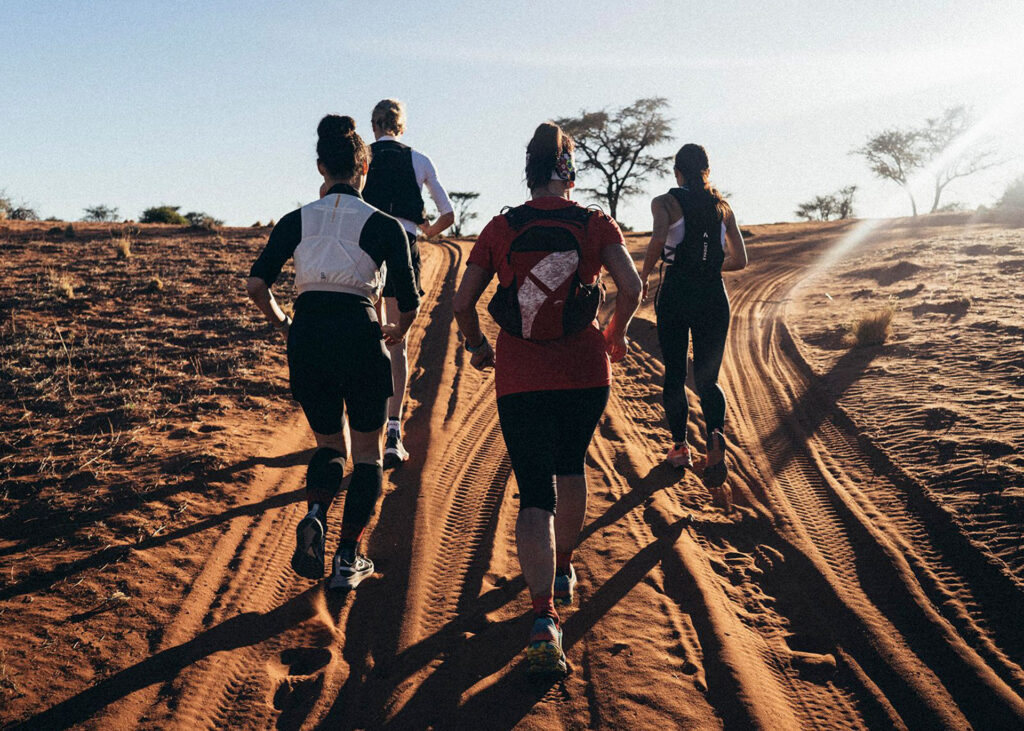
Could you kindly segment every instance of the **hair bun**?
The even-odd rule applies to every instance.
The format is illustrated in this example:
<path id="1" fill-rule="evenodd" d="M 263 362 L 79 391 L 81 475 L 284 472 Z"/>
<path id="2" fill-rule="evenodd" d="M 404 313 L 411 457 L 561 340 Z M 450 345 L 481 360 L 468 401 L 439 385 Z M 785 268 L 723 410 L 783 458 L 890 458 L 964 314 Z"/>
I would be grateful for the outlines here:
<path id="1" fill-rule="evenodd" d="M 346 136 L 354 133 L 356 127 L 355 120 L 349 116 L 343 116 L 331 114 L 323 117 L 318 126 L 317 130 L 318 136 L 322 138 L 333 136 Z"/>

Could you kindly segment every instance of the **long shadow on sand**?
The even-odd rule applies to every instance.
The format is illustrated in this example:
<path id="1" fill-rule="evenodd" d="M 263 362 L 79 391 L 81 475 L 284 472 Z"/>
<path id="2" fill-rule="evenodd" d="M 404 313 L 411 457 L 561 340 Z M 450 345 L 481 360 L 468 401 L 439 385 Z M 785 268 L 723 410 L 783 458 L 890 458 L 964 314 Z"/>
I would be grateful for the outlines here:
<path id="1" fill-rule="evenodd" d="M 274 508 L 279 508 L 304 499 L 304 489 L 298 489 L 290 492 L 274 495 L 260 502 L 241 505 L 204 519 L 183 528 L 147 538 L 136 543 L 118 545 L 103 549 L 89 556 L 67 563 L 59 565 L 51 570 L 30 576 L 19 582 L 0 589 L 0 601 L 24 594 L 43 590 L 82 571 L 121 561 L 133 552 L 144 551 L 204 531 L 241 516 L 253 516 Z M 281 457 L 268 459 L 257 457 L 243 461 L 238 465 L 274 463 L 270 466 L 286 467 L 300 464 L 310 450 L 306 450 Z"/>
<path id="2" fill-rule="evenodd" d="M 320 591 L 320 586 L 314 586 L 267 613 L 249 612 L 235 616 L 203 632 L 192 640 L 160 652 L 102 681 L 82 692 L 18 724 L 14 728 L 35 731 L 42 729 L 65 729 L 85 721 L 120 699 L 155 683 L 164 683 L 172 680 L 185 668 L 215 653 L 258 644 L 311 618 L 317 613 L 314 595 Z"/>
<path id="3" fill-rule="evenodd" d="M 168 485 L 141 494 L 129 500 L 119 500 L 99 508 L 63 513 L 56 511 L 48 515 L 46 521 L 38 521 L 22 526 L 8 526 L 12 519 L 3 521 L 2 528 L 9 539 L 23 538 L 22 542 L 0 549 L 0 557 L 16 554 L 72 534 L 91 524 L 109 519 L 114 515 L 130 511 L 142 504 L 155 503 L 180 493 L 208 493 L 210 483 L 232 481 L 236 475 L 258 466 L 282 469 L 304 464 L 312 450 L 303 450 L 287 454 L 270 457 L 259 455 L 247 458 L 229 466 L 200 473 L 188 481 Z"/>

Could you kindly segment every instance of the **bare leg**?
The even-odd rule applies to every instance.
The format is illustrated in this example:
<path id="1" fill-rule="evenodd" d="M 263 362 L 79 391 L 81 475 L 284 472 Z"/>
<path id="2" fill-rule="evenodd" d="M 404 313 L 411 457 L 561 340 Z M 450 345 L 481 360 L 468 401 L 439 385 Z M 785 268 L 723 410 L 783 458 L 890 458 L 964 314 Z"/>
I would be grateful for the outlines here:
<path id="1" fill-rule="evenodd" d="M 391 361 L 394 395 L 388 400 L 387 417 L 398 416 L 400 421 L 403 414 L 405 395 L 408 383 L 408 364 L 406 342 L 404 338 L 401 343 L 389 347 Z M 387 323 L 396 323 L 399 319 L 399 310 L 396 298 L 388 297 L 385 300 L 385 314 Z"/>
<path id="2" fill-rule="evenodd" d="M 585 519 L 587 504 L 587 484 L 585 475 L 557 475 L 556 479 L 557 491 L 557 512 L 554 519 L 554 525 L 557 553 L 562 554 L 567 554 L 572 552 L 576 546 Z"/>
<path id="3" fill-rule="evenodd" d="M 516 525 L 516 536 L 517 550 L 522 572 L 530 590 L 532 596 L 552 595 L 554 586 L 555 560 L 555 534 L 554 527 L 555 519 L 552 513 L 540 508 L 528 507 L 519 512 Z"/>

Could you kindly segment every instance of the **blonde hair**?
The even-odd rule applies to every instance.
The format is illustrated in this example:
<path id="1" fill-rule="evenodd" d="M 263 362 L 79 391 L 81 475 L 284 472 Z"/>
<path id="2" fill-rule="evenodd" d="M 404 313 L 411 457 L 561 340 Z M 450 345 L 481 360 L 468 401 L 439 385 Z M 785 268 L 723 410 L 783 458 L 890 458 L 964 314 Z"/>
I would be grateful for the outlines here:
<path id="1" fill-rule="evenodd" d="M 373 110 L 371 118 L 372 122 L 385 132 L 397 135 L 404 133 L 406 125 L 405 105 L 401 101 L 394 99 L 384 99 L 377 103 Z"/>

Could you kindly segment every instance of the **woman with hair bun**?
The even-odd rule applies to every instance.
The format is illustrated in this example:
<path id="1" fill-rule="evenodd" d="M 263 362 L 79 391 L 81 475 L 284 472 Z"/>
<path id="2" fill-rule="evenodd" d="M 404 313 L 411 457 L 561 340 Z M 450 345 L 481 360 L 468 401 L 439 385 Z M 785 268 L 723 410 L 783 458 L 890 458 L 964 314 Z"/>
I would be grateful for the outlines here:
<path id="1" fill-rule="evenodd" d="M 705 148 L 693 143 L 682 146 L 675 157 L 674 172 L 678 187 L 652 200 L 653 226 L 641 276 L 646 297 L 649 277 L 660 259 L 667 265 L 655 304 L 658 331 L 665 367 L 663 402 L 673 441 L 666 460 L 675 467 L 691 467 L 694 461 L 686 441 L 688 406 L 685 387 L 689 341 L 692 332 L 694 379 L 706 423 L 707 451 L 703 480 L 710 489 L 723 485 L 727 475 L 724 429 L 726 399 L 717 382 L 729 327 L 730 307 L 721 272 L 743 269 L 747 263 L 746 249 L 732 209 L 709 180 L 710 166 Z"/>
<path id="2" fill-rule="evenodd" d="M 494 365 L 498 415 L 521 498 L 515 536 L 520 564 L 531 595 L 534 619 L 526 652 L 531 674 L 567 673 L 559 616 L 555 605 L 572 605 L 577 578 L 571 559 L 586 515 L 587 485 L 584 467 L 586 452 L 608 399 L 611 377 L 610 363 L 621 360 L 627 351 L 626 329 L 640 299 L 641 283 L 616 222 L 602 213 L 581 207 L 569 198 L 575 184 L 574 141 L 555 124 L 547 121 L 538 127 L 526 149 L 526 178 L 531 200 L 492 219 L 478 236 L 453 305 L 471 365 L 480 370 Z M 501 329 L 494 350 L 481 330 L 475 305 L 495 274 L 499 285 L 488 309 Z M 614 312 L 603 334 L 594 320 L 604 295 L 599 276 L 603 267 L 609 272 L 618 289 Z"/>
<path id="3" fill-rule="evenodd" d="M 317 445 L 308 466 L 306 480 L 307 513 L 298 525 L 292 568 L 304 578 L 320 579 L 323 575 L 328 510 L 342 483 L 347 453 L 342 424 L 347 409 L 353 466 L 341 521 L 341 533 L 329 587 L 354 588 L 374 571 L 373 563 L 358 551 L 362 534 L 374 512 L 382 490 L 382 432 L 392 385 L 390 362 L 385 346 L 402 342 L 417 313 L 419 302 L 407 238 L 400 223 L 361 200 L 370 154 L 349 116 L 327 115 L 318 125 L 317 168 L 324 180 L 320 199 L 282 217 L 271 233 L 267 245 L 251 268 L 246 290 L 264 315 L 286 338 L 291 392 L 304 411 Z M 294 258 L 297 295 L 294 322 L 281 311 L 270 290 L 287 259 Z M 374 307 L 381 294 L 384 267 L 393 281 L 400 314 L 396 322 L 381 327 Z"/>

